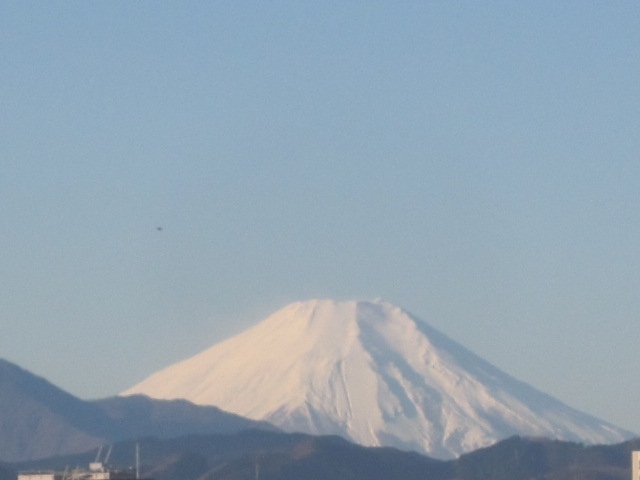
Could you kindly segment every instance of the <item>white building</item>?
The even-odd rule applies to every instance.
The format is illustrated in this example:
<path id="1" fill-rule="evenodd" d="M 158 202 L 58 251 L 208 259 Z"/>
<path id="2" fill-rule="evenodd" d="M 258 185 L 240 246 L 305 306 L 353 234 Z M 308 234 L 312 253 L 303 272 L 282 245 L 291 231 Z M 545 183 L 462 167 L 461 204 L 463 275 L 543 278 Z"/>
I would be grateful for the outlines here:
<path id="1" fill-rule="evenodd" d="M 61 472 L 55 472 L 43 472 L 23 473 L 19 473 L 16 480 L 62 480 L 65 475 Z"/>
<path id="2" fill-rule="evenodd" d="M 640 451 L 632 451 L 631 460 L 631 480 L 640 480 Z"/>
<path id="3" fill-rule="evenodd" d="M 101 462 L 94 462 L 89 464 L 89 469 L 79 469 L 67 470 L 63 472 L 55 471 L 47 471 L 27 472 L 19 473 L 16 480 L 137 480 L 138 476 L 135 469 L 125 470 L 116 470 L 108 468 Z"/>

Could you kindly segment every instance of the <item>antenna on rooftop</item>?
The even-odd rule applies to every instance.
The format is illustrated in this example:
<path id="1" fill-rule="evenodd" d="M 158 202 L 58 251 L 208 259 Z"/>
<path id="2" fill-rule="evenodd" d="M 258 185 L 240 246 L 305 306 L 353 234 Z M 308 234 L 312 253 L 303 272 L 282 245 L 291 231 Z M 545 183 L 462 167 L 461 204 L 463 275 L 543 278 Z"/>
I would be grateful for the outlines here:
<path id="1" fill-rule="evenodd" d="M 139 442 L 136 443 L 135 456 L 136 465 L 135 470 L 135 476 L 136 480 L 140 479 L 139 478 L 140 462 L 140 453 Z"/>
<path id="2" fill-rule="evenodd" d="M 255 466 L 255 480 L 259 480 L 260 478 L 260 466 L 259 462 L 260 458 L 260 453 L 256 453 L 254 468 Z"/>

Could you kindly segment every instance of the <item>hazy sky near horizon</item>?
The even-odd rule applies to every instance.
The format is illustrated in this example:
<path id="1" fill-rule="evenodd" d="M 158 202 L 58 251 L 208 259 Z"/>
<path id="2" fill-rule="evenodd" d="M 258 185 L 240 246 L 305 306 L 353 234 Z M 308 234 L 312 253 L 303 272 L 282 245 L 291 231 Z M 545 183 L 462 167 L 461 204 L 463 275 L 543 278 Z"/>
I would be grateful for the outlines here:
<path id="1" fill-rule="evenodd" d="M 289 302 L 311 298 L 367 299 L 380 297 L 398 304 L 507 372 L 581 410 L 640 433 L 639 386 L 628 373 L 637 363 L 640 304 L 640 4 L 636 1 L 590 2 L 353 1 L 301 2 L 70 2 L 4 2 L 0 7 L 0 247 L 2 254 L 0 285 L 0 355 L 84 399 L 115 395 L 152 373 L 243 330 Z"/>

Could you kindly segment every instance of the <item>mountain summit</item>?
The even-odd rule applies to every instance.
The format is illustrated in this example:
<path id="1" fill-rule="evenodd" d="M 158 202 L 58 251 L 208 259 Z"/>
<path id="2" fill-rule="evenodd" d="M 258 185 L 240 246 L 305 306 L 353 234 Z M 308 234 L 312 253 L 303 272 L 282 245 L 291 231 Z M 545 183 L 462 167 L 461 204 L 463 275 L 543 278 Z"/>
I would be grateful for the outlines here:
<path id="1" fill-rule="evenodd" d="M 515 434 L 594 443 L 611 443 L 630 438 L 633 434 L 575 410 L 501 371 L 409 313 L 385 301 L 350 301 L 313 300 L 289 305 L 248 330 L 154 374 L 121 395 L 141 394 L 163 399 L 187 399 L 197 404 L 210 405 L 254 419 L 267 421 L 285 430 L 321 434 L 338 434 L 359 444 L 389 446 L 421 452 L 437 458 L 450 458 L 490 444 Z"/>

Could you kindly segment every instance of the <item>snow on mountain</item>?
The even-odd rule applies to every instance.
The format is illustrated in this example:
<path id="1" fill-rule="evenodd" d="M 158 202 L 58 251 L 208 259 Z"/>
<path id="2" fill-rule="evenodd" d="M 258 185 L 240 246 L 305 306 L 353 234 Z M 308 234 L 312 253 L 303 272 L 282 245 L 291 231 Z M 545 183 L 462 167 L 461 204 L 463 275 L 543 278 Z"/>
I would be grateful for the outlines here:
<path id="1" fill-rule="evenodd" d="M 421 452 L 437 458 L 451 458 L 515 434 L 546 437 L 590 443 L 611 443 L 631 438 L 633 434 L 580 412 L 506 374 L 404 310 L 384 301 L 349 301 L 313 300 L 289 305 L 243 333 L 213 346 L 197 355 L 157 372 L 121 395 L 143 394 L 160 399 L 184 398 L 197 404 L 210 405 L 257 420 L 265 420 L 285 430 L 319 434 L 337 434 L 362 445 L 394 447 Z"/>

